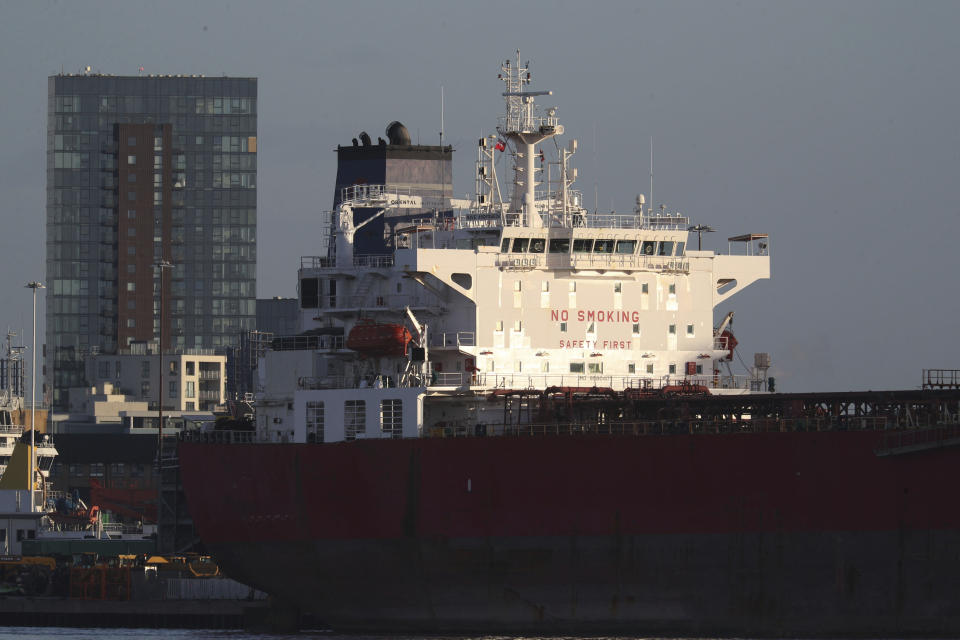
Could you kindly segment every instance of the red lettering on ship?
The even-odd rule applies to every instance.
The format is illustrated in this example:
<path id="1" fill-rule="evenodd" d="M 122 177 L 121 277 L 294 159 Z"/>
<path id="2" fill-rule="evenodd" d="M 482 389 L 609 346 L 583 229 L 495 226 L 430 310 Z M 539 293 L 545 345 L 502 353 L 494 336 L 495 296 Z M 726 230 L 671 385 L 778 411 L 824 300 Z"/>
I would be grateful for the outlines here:
<path id="1" fill-rule="evenodd" d="M 551 321 L 560 321 L 567 322 L 569 315 L 568 310 L 557 310 L 553 309 L 555 310 L 551 310 Z"/>
<path id="2" fill-rule="evenodd" d="M 629 323 L 635 323 L 640 321 L 640 312 L 636 310 L 631 311 L 624 310 L 589 309 L 585 310 L 576 310 L 576 318 L 578 322 Z M 561 311 L 551 310 L 551 318 L 554 320 L 566 321 L 568 316 L 566 309 Z"/>
<path id="3" fill-rule="evenodd" d="M 567 349 L 594 349 L 598 348 L 603 349 L 632 349 L 632 340 L 605 340 L 601 341 L 581 340 L 559 340 L 559 347 Z"/>

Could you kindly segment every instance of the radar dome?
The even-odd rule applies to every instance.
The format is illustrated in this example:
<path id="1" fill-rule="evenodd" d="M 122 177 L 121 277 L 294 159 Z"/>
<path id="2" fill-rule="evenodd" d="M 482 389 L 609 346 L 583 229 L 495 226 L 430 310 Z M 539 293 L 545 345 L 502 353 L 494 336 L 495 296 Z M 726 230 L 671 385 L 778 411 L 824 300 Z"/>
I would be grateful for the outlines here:
<path id="1" fill-rule="evenodd" d="M 391 145 L 405 145 L 409 146 L 411 143 L 410 135 L 406 127 L 398 121 L 392 121 L 387 127 L 386 134 Z"/>

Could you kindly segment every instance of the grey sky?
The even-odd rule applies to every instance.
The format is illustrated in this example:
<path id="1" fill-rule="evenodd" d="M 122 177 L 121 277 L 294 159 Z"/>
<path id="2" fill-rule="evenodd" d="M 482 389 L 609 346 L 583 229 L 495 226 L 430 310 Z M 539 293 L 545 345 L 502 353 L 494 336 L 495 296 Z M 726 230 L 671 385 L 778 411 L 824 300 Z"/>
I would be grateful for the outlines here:
<path id="1" fill-rule="evenodd" d="M 440 126 L 440 85 L 446 96 L 445 140 L 455 144 L 454 192 L 471 193 L 475 138 L 491 131 L 502 108 L 497 64 L 517 49 L 532 63 L 535 89 L 549 89 L 567 134 L 582 141 L 575 161 L 586 200 L 603 210 L 631 208 L 636 193 L 649 191 L 648 140 L 653 135 L 656 155 L 654 198 L 719 231 L 704 238 L 704 248 L 726 249 L 726 236 L 761 231 L 772 234 L 773 279 L 755 285 L 716 310 L 736 310 L 734 329 L 748 364 L 754 351 L 769 351 L 781 391 L 911 388 L 919 385 L 922 367 L 960 367 L 960 347 L 953 341 L 960 305 L 956 282 L 960 159 L 960 85 L 958 81 L 960 3 L 938 2 L 557 2 L 551 3 L 449 2 L 15 2 L 0 0 L 0 141 L 0 258 L 5 276 L 0 284 L 0 326 L 31 329 L 29 280 L 44 279 L 46 76 L 87 66 L 109 74 L 196 73 L 259 77 L 258 297 L 293 296 L 299 256 L 315 254 L 320 212 L 331 207 L 336 148 L 364 129 L 376 137 L 396 118 L 423 142 L 436 142 Z"/>

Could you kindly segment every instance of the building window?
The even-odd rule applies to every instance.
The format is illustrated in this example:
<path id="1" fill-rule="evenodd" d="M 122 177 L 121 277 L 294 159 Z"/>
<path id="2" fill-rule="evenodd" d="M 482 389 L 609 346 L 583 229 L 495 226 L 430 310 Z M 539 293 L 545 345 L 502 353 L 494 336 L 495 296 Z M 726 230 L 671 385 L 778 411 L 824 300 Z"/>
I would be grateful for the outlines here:
<path id="1" fill-rule="evenodd" d="M 104 475 L 105 466 L 104 463 L 90 463 L 90 471 L 89 473 L 90 477 L 103 477 Z"/>
<path id="2" fill-rule="evenodd" d="M 99 378 L 104 379 L 108 378 L 110 374 L 110 363 L 107 361 L 99 361 L 97 367 L 97 373 Z"/>
<path id="3" fill-rule="evenodd" d="M 307 442 L 324 442 L 324 402 L 306 402 L 306 434 Z"/>
<path id="4" fill-rule="evenodd" d="M 692 324 L 688 324 L 686 330 L 686 334 L 689 338 L 694 336 L 694 325 Z"/>
<path id="5" fill-rule="evenodd" d="M 141 383 L 141 398 L 145 398 L 149 397 L 150 393 L 150 383 L 146 381 Z"/>
<path id="6" fill-rule="evenodd" d="M 71 476 L 77 476 L 82 475 L 81 465 L 76 463 L 70 463 L 68 466 L 68 474 Z"/>
<path id="7" fill-rule="evenodd" d="M 569 365 L 570 373 L 585 373 L 585 366 L 583 362 L 571 362 Z"/>
<path id="8" fill-rule="evenodd" d="M 126 284 L 126 288 L 128 292 L 134 292 L 136 289 L 136 283 L 134 282 L 127 282 Z"/>
<path id="9" fill-rule="evenodd" d="M 151 366 L 149 361 L 142 361 L 141 364 L 141 376 L 144 378 L 149 378 Z"/>
<path id="10" fill-rule="evenodd" d="M 185 402 L 185 410 L 190 411 L 196 410 L 195 409 L 195 402 L 189 401 L 190 402 Z"/>
<path id="11" fill-rule="evenodd" d="M 168 394 L 170 398 L 176 398 L 178 394 L 178 385 L 177 381 L 169 381 L 169 389 Z"/>
<path id="12" fill-rule="evenodd" d="M 127 196 L 128 201 L 135 201 L 136 199 L 136 192 L 132 191 L 128 191 Z"/>
<path id="13" fill-rule="evenodd" d="M 127 160 L 127 164 L 130 165 L 135 165 L 136 163 L 136 156 L 134 155 L 128 155 Z"/>
<path id="14" fill-rule="evenodd" d="M 384 434 L 388 435 L 392 438 L 402 438 L 402 399 L 389 399 L 381 401 L 380 405 L 381 419 L 381 429 Z"/>
<path id="15" fill-rule="evenodd" d="M 121 462 L 115 462 L 110 464 L 110 470 L 112 477 L 119 476 L 123 476 L 125 473 L 125 464 Z"/>
<path id="16" fill-rule="evenodd" d="M 176 375 L 178 371 L 178 365 L 176 360 L 171 360 L 169 363 L 169 368 L 170 374 L 172 374 Z"/>
<path id="17" fill-rule="evenodd" d="M 185 381 L 185 398 L 195 398 L 195 381 Z"/>
<path id="18" fill-rule="evenodd" d="M 366 401 L 362 400 L 347 400 L 344 404 L 344 414 L 345 440 L 355 440 L 358 434 L 365 434 L 366 414 L 365 416 Z"/>
<path id="19" fill-rule="evenodd" d="M 127 321 L 127 328 L 135 328 L 136 324 L 136 320 L 133 318 L 128 318 Z"/>
<path id="20" fill-rule="evenodd" d="M 676 364 L 670 364 L 669 367 L 669 374 L 676 374 L 676 370 L 677 366 Z"/>
<path id="21" fill-rule="evenodd" d="M 144 476 L 144 465 L 141 463 L 135 463 L 130 465 L 130 469 L 129 476 L 134 478 L 138 478 Z"/>
<path id="22" fill-rule="evenodd" d="M 195 375 L 195 363 L 192 361 L 187 361 L 186 364 L 186 375 L 191 376 Z"/>

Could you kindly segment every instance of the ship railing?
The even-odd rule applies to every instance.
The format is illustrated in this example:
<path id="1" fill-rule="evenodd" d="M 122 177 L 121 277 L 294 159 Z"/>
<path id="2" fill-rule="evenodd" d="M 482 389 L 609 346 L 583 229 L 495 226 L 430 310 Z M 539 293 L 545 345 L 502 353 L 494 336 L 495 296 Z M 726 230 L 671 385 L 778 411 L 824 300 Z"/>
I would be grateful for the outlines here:
<path id="1" fill-rule="evenodd" d="M 405 387 L 413 387 L 420 386 L 418 377 L 410 376 L 405 379 L 401 375 L 393 376 L 380 375 L 378 376 L 306 376 L 298 378 L 297 385 L 298 390 L 350 389 L 369 388 L 392 388 L 400 386 Z"/>
<path id="2" fill-rule="evenodd" d="M 438 308 L 442 306 L 437 296 L 430 294 L 389 294 L 383 295 L 368 293 L 369 294 L 324 296 L 320 299 L 327 305 L 320 307 L 320 310 L 374 308 L 391 308 L 402 309 L 408 306 L 412 308 L 421 307 Z"/>
<path id="3" fill-rule="evenodd" d="M 354 255 L 352 261 L 353 267 L 374 268 L 391 268 L 394 264 L 394 256 L 391 254 L 387 255 L 383 254 L 369 254 L 367 255 Z M 337 263 L 335 258 L 320 256 L 302 256 L 300 269 L 334 269 L 338 267 Z"/>
<path id="4" fill-rule="evenodd" d="M 960 388 L 960 370 L 954 369 L 924 369 L 922 372 L 922 389 L 955 389 Z"/>
<path id="5" fill-rule="evenodd" d="M 664 272 L 687 273 L 690 269 L 690 261 L 680 256 L 642 256 L 630 254 L 599 254 L 589 253 L 559 254 L 544 253 L 540 254 L 520 253 L 504 253 L 497 256 L 496 263 L 498 267 L 510 269 L 528 269 L 543 266 L 555 269 L 559 268 L 619 270 L 642 270 Z"/>
<path id="6" fill-rule="evenodd" d="M 736 433 L 765 433 L 811 431 L 884 431 L 889 425 L 884 417 L 870 418 L 856 418 L 842 424 L 828 418 L 788 419 L 765 418 L 749 419 L 738 419 L 732 418 L 612 421 L 606 422 L 567 420 L 555 422 L 537 422 L 526 424 L 482 423 L 478 424 L 452 423 L 425 428 L 423 435 L 427 437 L 467 437 L 512 436 L 521 437 L 589 435 L 622 436 L 718 435 Z"/>
<path id="7" fill-rule="evenodd" d="M 335 258 L 333 258 L 322 256 L 301 256 L 301 269 L 319 269 L 335 267 L 336 263 Z"/>
<path id="8" fill-rule="evenodd" d="M 414 195 L 411 187 L 402 187 L 380 184 L 355 184 L 341 189 L 341 202 L 346 203 L 351 202 L 372 204 L 398 197 Z"/>
<path id="9" fill-rule="evenodd" d="M 186 442 L 195 442 L 215 444 L 251 444 L 257 441 L 256 436 L 256 432 L 252 430 L 183 430 L 178 435 L 179 439 Z"/>
<path id="10" fill-rule="evenodd" d="M 474 387 L 491 390 L 499 389 L 520 390 L 525 389 L 537 391 L 552 387 L 585 388 L 611 389 L 615 391 L 622 391 L 626 389 L 644 389 L 657 390 L 669 387 L 704 387 L 708 389 L 732 389 L 753 390 L 753 378 L 746 375 L 665 375 L 661 376 L 643 375 L 629 375 L 579 374 L 503 374 L 484 372 L 452 372 L 438 375 L 438 383 L 431 381 L 431 385 L 446 386 L 464 386 L 468 384 Z M 448 384 L 439 384 L 443 380 Z"/>
<path id="11" fill-rule="evenodd" d="M 338 350 L 344 348 L 344 337 L 340 335 L 294 335 L 290 336 L 274 336 L 267 344 L 267 348 L 275 351 L 296 350 Z"/>
<path id="12" fill-rule="evenodd" d="M 24 431 L 24 427 L 20 425 L 0 425 L 0 435 L 11 435 L 18 436 L 22 435 Z"/>
<path id="13" fill-rule="evenodd" d="M 538 131 L 543 128 L 555 129 L 559 123 L 559 119 L 554 116 L 542 116 L 528 115 L 524 110 L 498 117 L 498 129 L 509 132 L 513 131 L 522 132 Z"/>
<path id="14" fill-rule="evenodd" d="M 430 334 L 429 342 L 429 346 L 434 347 L 451 347 L 472 346 L 476 346 L 476 337 L 474 332 L 461 331 L 455 332 L 434 332 Z"/>

